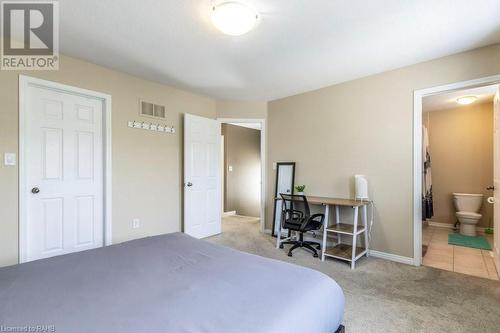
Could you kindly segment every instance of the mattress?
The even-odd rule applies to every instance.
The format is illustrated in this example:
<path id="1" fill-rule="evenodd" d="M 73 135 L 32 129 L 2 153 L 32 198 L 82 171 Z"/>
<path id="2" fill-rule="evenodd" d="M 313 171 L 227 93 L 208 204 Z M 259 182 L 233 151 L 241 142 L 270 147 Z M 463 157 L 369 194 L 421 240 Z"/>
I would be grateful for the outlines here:
<path id="1" fill-rule="evenodd" d="M 8 267 L 0 268 L 0 325 L 4 328 L 27 328 L 40 326 L 47 331 L 66 333 L 118 332 L 123 333 L 133 332 L 254 333 L 300 332 L 332 333 L 337 330 L 343 318 L 344 296 L 339 284 L 320 272 L 287 263 L 257 256 L 195 239 L 182 233 L 175 233 L 135 240 L 102 248 L 75 253 Z"/>

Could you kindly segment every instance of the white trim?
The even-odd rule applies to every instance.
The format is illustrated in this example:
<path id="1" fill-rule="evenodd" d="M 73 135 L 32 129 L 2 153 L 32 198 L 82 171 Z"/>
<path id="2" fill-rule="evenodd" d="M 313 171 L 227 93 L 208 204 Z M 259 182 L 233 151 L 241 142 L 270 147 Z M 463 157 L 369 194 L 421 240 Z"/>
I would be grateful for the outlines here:
<path id="1" fill-rule="evenodd" d="M 433 227 L 449 229 L 454 229 L 454 224 L 439 222 L 431 221 L 427 221 L 428 225 Z M 488 228 L 484 227 L 477 227 L 476 225 L 476 231 L 480 233 L 484 233 L 484 231 Z"/>
<path id="2" fill-rule="evenodd" d="M 267 180 L 266 163 L 267 132 L 266 125 L 266 119 L 262 118 L 253 119 L 249 118 L 217 118 L 220 124 L 227 123 L 261 123 L 261 129 L 260 133 L 261 137 L 261 202 L 260 225 L 260 231 L 263 232 L 265 231 L 265 208 L 267 196 L 266 189 Z"/>
<path id="3" fill-rule="evenodd" d="M 111 95 L 101 93 L 76 87 L 31 77 L 23 75 L 19 75 L 19 146 L 19 178 L 18 195 L 19 205 L 18 209 L 19 219 L 19 263 L 26 262 L 26 218 L 24 210 L 27 190 L 24 177 L 25 173 L 24 157 L 25 109 L 25 101 L 27 94 L 27 89 L 29 85 L 41 87 L 53 90 L 101 99 L 103 103 L 103 110 L 105 117 L 104 150 L 105 148 L 104 166 L 104 246 L 112 245 L 112 99 Z"/>
<path id="4" fill-rule="evenodd" d="M 260 131 L 261 129 L 261 124 L 259 123 L 243 123 L 239 122 L 241 123 L 229 123 L 229 124 L 246 128 L 258 130 Z"/>
<path id="5" fill-rule="evenodd" d="M 410 257 L 406 257 L 398 255 L 382 252 L 373 250 L 369 250 L 368 252 L 370 257 L 374 257 L 382 259 L 396 262 L 409 265 L 413 265 L 414 263 L 414 259 Z"/>
<path id="6" fill-rule="evenodd" d="M 225 205 L 225 176 L 224 178 L 225 172 L 225 168 L 224 164 L 225 158 L 225 139 L 224 135 L 221 135 L 220 139 L 220 151 L 221 155 L 219 159 L 220 165 L 220 178 L 221 194 L 221 198 L 222 198 L 220 203 L 221 211 L 221 216 L 224 217 L 225 211 L 224 213 Z"/>
<path id="7" fill-rule="evenodd" d="M 428 219 L 427 224 L 428 222 L 429 226 L 441 228 L 454 229 L 454 224 L 440 222 L 430 221 Z"/>
<path id="8" fill-rule="evenodd" d="M 225 217 L 228 216 L 232 216 L 236 215 L 236 211 L 229 211 L 227 212 L 223 212 L 223 214 L 221 214 Z"/>
<path id="9" fill-rule="evenodd" d="M 422 148 L 422 100 L 424 97 L 442 93 L 446 93 L 458 90 L 496 84 L 500 84 L 500 75 L 496 75 L 487 77 L 428 88 L 414 91 L 413 132 L 413 219 L 414 253 L 413 264 L 420 267 L 422 260 L 422 210 L 421 203 L 422 165 L 422 158 L 421 154 Z"/>

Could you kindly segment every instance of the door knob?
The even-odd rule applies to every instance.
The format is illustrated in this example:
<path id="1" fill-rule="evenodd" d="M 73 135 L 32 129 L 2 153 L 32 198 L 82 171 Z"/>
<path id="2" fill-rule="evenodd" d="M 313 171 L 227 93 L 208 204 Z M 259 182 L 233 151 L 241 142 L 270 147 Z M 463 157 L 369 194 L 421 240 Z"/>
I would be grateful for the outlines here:
<path id="1" fill-rule="evenodd" d="M 185 185 L 188 187 L 192 187 L 194 185 L 190 182 L 189 182 Z"/>
<path id="2" fill-rule="evenodd" d="M 41 190 L 37 187 L 33 187 L 31 190 L 32 193 L 34 194 L 38 194 L 40 191 Z"/>
<path id="3" fill-rule="evenodd" d="M 490 190 L 495 190 L 495 187 L 493 186 L 489 186 L 485 189 Z"/>

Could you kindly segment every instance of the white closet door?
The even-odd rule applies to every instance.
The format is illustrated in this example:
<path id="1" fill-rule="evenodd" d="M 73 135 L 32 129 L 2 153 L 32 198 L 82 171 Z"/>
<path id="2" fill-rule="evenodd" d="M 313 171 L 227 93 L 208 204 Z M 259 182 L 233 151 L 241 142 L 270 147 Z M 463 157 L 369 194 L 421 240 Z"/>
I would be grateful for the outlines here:
<path id="1" fill-rule="evenodd" d="M 219 122 L 212 119 L 186 114 L 184 120 L 184 232 L 196 238 L 203 238 L 221 233 L 221 205 L 220 148 L 221 131 Z"/>
<path id="2" fill-rule="evenodd" d="M 40 87 L 29 86 L 26 102 L 24 145 L 26 191 L 28 192 L 25 209 L 26 223 L 27 261 L 39 259 L 103 246 L 103 122 L 102 101 Z"/>

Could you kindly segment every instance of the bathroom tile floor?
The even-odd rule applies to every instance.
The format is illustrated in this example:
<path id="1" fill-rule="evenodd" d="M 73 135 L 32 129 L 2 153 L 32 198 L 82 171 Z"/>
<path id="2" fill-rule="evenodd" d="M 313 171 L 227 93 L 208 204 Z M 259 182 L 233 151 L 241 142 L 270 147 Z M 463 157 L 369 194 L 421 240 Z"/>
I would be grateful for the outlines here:
<path id="1" fill-rule="evenodd" d="M 423 259 L 423 265 L 436 268 L 494 280 L 499 280 L 499 276 L 496 270 L 493 258 L 493 253 L 490 251 L 452 245 L 448 245 L 448 234 L 452 232 L 452 229 L 438 227 L 424 226 L 422 234 L 422 244 L 428 246 L 427 251 Z M 491 235 L 485 235 L 489 242 L 492 243 L 492 239 Z"/>

